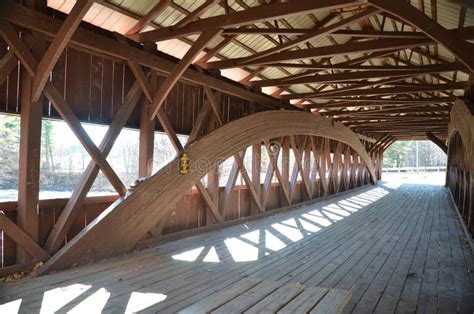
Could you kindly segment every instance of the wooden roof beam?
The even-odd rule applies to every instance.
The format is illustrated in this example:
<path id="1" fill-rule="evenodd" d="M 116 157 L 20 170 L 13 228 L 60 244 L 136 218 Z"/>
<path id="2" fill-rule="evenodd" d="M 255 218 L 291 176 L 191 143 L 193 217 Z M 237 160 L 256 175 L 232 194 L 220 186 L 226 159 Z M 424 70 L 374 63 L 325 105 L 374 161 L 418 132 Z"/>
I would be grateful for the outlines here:
<path id="1" fill-rule="evenodd" d="M 416 99 L 383 98 L 375 97 L 360 97 L 352 99 L 345 98 L 335 99 L 341 101 L 334 101 L 325 103 L 306 105 L 305 108 L 310 108 L 319 109 L 341 107 L 359 107 L 363 106 L 365 107 L 389 105 L 408 104 L 425 104 L 423 105 L 432 104 L 451 103 L 455 101 L 457 97 L 428 97 Z"/>
<path id="2" fill-rule="evenodd" d="M 416 38 L 420 39 L 428 37 L 424 33 L 411 31 L 383 31 L 367 29 L 368 30 L 363 30 L 343 29 L 331 33 L 331 36 L 345 36 L 365 38 Z M 266 28 L 228 28 L 223 31 L 223 34 L 234 35 L 244 35 L 248 34 L 251 35 L 302 35 L 310 33 L 313 29 L 299 28 L 280 28 L 276 29 Z M 466 40 L 474 39 L 474 26 L 464 27 L 466 28 L 452 29 L 448 30 L 449 32 Z"/>
<path id="3" fill-rule="evenodd" d="M 181 28 L 187 25 L 201 15 L 212 6 L 220 1 L 221 0 L 206 0 L 205 2 L 193 11 L 191 12 L 187 15 L 181 20 L 174 25 L 171 27 L 175 29 Z"/>
<path id="4" fill-rule="evenodd" d="M 361 0 L 322 0 L 316 2 L 312 0 L 299 0 L 289 2 L 273 3 L 269 5 L 261 5 L 245 10 L 207 18 L 195 21 L 179 29 L 166 28 L 130 35 L 131 38 L 139 42 L 152 41 L 158 41 L 185 36 L 213 29 L 220 28 L 234 27 L 283 18 L 295 15 L 299 15 L 314 12 L 320 10 L 327 10 L 352 5 L 361 4 L 365 2 Z"/>
<path id="5" fill-rule="evenodd" d="M 150 24 L 165 8 L 169 6 L 172 1 L 173 0 L 160 0 L 151 10 L 132 27 L 126 34 L 127 35 L 132 35 L 138 33 Z"/>
<path id="6" fill-rule="evenodd" d="M 391 116 L 395 114 L 400 116 L 399 117 L 403 117 L 412 115 L 425 116 L 437 116 L 449 114 L 450 110 L 450 107 L 443 108 L 445 107 L 422 108 L 415 106 L 405 107 L 395 110 L 391 109 L 387 111 L 379 110 L 350 111 L 331 111 L 321 112 L 321 115 L 336 116 L 342 119 L 346 117 L 353 119 L 372 119 L 375 117 L 397 117 L 397 116 Z"/>
<path id="7" fill-rule="evenodd" d="M 464 68 L 463 64 L 457 63 L 451 63 L 442 65 L 424 66 L 417 70 L 395 71 L 368 71 L 331 74 L 306 76 L 301 78 L 291 79 L 284 78 L 279 79 L 251 81 L 251 86 L 257 87 L 274 86 L 284 86 L 309 83 L 330 83 L 355 80 L 357 81 L 365 79 L 382 78 L 389 77 L 391 78 L 415 76 L 435 73 L 452 71 Z"/>
<path id="8" fill-rule="evenodd" d="M 337 35 L 346 36 L 357 37 L 366 38 L 364 37 L 385 38 L 424 38 L 427 36 L 422 33 L 418 32 L 374 31 L 372 30 L 356 30 L 344 29 L 342 30 L 338 30 L 331 33 L 332 36 Z M 264 28 L 229 28 L 224 30 L 223 34 L 233 34 L 268 35 L 302 35 L 310 33 L 313 29 L 299 28 L 280 28 L 276 29 Z"/>
<path id="9" fill-rule="evenodd" d="M 380 116 L 358 117 L 348 116 L 350 117 L 339 117 L 337 116 L 333 118 L 336 121 L 340 121 L 344 123 L 372 123 L 379 122 L 404 122 L 409 121 L 408 119 L 412 118 L 416 119 L 420 121 L 433 120 L 444 120 L 449 118 L 449 114 L 437 115 L 427 115 L 409 114 L 411 115 L 384 116 L 384 115 Z"/>
<path id="10" fill-rule="evenodd" d="M 347 70 L 360 71 L 390 71 L 394 72 L 401 71 L 406 71 L 427 70 L 438 66 L 440 66 L 436 64 L 424 65 L 410 65 L 404 66 L 386 65 L 374 66 L 353 64 L 355 65 L 347 64 L 336 64 L 332 65 L 326 64 L 312 64 L 290 63 L 273 63 L 264 65 L 265 66 L 279 67 L 296 68 L 306 69 L 323 70 L 339 70 L 343 71 Z M 454 66 L 458 66 L 462 69 L 466 68 L 460 63 L 450 63 Z"/>
<path id="11" fill-rule="evenodd" d="M 161 74 L 167 75 L 175 69 L 176 63 L 158 54 L 154 54 L 117 42 L 116 40 L 79 27 L 70 40 L 70 45 L 79 49 L 87 49 L 105 57 L 118 58 L 122 60 L 132 60 L 143 66 L 151 69 Z M 199 72 L 195 69 L 189 68 L 183 74 L 181 78 L 185 81 L 197 84 L 205 84 L 212 88 L 227 94 L 257 103 L 258 104 L 272 109 L 281 108 L 292 109 L 299 110 L 293 106 L 281 102 L 272 97 L 259 93 L 255 93 L 240 85 L 222 78 Z M 50 37 L 54 37 L 62 25 L 61 21 L 12 2 L 0 2 L 0 31 L 2 30 L 1 23 L 5 20 L 21 27 L 37 31 Z M 27 69 L 30 74 L 34 75 L 34 69 Z"/>
<path id="12" fill-rule="evenodd" d="M 474 44 L 469 43 L 455 36 L 442 26 L 418 10 L 410 4 L 404 1 L 378 0 L 367 0 L 370 4 L 391 14 L 397 17 L 424 32 L 428 36 L 443 46 L 450 51 L 472 72 L 474 71 L 474 55 L 472 52 L 474 49 Z"/>
<path id="13" fill-rule="evenodd" d="M 457 89 L 464 89 L 467 85 L 467 81 L 463 82 L 459 82 L 443 84 L 429 84 L 425 85 L 417 84 L 412 84 L 412 86 L 405 86 L 384 88 L 372 89 L 362 89 L 351 91 L 335 92 L 330 95 L 320 95 L 320 93 L 306 93 L 291 95 L 281 95 L 280 98 L 285 99 L 339 99 L 342 97 L 365 96 L 370 95 L 395 95 L 416 93 L 420 92 L 441 91 Z M 357 98 L 347 98 L 344 100 L 353 100 Z"/>
<path id="14" fill-rule="evenodd" d="M 362 20 L 366 19 L 380 11 L 377 9 L 369 8 L 357 13 L 350 17 L 321 28 L 317 28 L 309 33 L 272 48 L 252 55 L 244 58 L 244 62 L 255 60 L 273 55 L 282 51 L 290 49 L 300 44 L 317 38 L 326 36 L 330 34 L 335 31 Z"/>
<path id="15" fill-rule="evenodd" d="M 449 122 L 449 115 L 443 115 L 445 116 L 433 117 L 418 116 L 402 118 L 400 116 L 396 117 L 377 118 L 366 120 L 360 120 L 347 118 L 340 119 L 334 118 L 337 120 L 344 121 L 351 125 L 374 125 L 393 126 L 416 125 L 434 125 L 438 123 L 445 123 Z"/>
<path id="16" fill-rule="evenodd" d="M 246 61 L 246 57 L 212 62 L 208 63 L 206 67 L 210 68 L 222 69 L 229 68 L 256 65 L 261 65 L 296 60 L 315 58 L 334 57 L 332 56 L 360 53 L 369 52 L 380 52 L 407 49 L 433 43 L 432 39 L 382 39 L 378 40 L 363 41 L 347 43 L 336 45 L 326 46 L 300 50 L 293 50 L 281 52 L 277 54 L 251 61 Z"/>

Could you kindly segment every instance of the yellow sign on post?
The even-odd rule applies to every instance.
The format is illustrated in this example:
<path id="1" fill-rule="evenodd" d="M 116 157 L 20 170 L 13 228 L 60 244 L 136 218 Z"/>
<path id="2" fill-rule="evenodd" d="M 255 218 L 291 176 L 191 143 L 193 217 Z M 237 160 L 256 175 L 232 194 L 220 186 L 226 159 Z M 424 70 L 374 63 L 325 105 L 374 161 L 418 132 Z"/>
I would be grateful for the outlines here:
<path id="1" fill-rule="evenodd" d="M 189 158 L 187 153 L 182 153 L 181 157 L 180 158 L 180 174 L 188 174 L 189 172 Z"/>

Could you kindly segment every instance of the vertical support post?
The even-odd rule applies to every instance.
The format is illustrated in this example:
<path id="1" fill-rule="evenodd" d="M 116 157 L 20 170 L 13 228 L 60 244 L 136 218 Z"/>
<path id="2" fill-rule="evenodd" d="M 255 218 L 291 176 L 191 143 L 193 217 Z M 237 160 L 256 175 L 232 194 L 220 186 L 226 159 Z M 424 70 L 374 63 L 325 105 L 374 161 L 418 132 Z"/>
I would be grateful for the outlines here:
<path id="1" fill-rule="evenodd" d="M 218 204 L 219 198 L 219 169 L 220 168 L 216 167 L 208 173 L 207 178 L 207 188 L 211 198 L 214 203 L 214 204 Z M 214 214 L 211 211 L 207 210 L 206 213 L 206 224 L 208 225 L 216 223 L 217 221 Z"/>
<path id="2" fill-rule="evenodd" d="M 24 68 L 21 72 L 21 116 L 19 168 L 17 222 L 18 226 L 30 236 L 34 241 L 38 241 L 38 209 L 39 187 L 39 180 L 41 149 L 42 98 L 36 103 L 31 101 L 32 83 L 32 78 Z M 18 245 L 17 250 L 17 262 L 22 263 L 31 260 L 31 256 L 22 248 Z"/>
<path id="3" fill-rule="evenodd" d="M 261 171 L 261 143 L 252 145 L 252 181 L 256 192 L 259 197 L 261 197 L 261 183 L 260 179 Z M 251 206 L 252 214 L 257 213 L 258 209 L 256 205 L 252 202 L 251 201 Z M 264 207 L 263 203 L 262 206 Z"/>
<path id="4" fill-rule="evenodd" d="M 144 99 L 141 108 L 140 122 L 139 141 L 139 165 L 138 173 L 139 177 L 151 176 L 153 167 L 154 141 L 155 120 L 150 120 L 149 111 L 150 105 L 146 99 Z"/>
<path id="5" fill-rule="evenodd" d="M 147 98 L 145 96 L 141 107 L 139 139 L 139 169 L 138 173 L 139 177 L 150 176 L 153 170 L 154 140 L 155 124 L 155 119 L 151 119 L 150 115 L 151 105 Z M 152 53 L 157 50 L 156 43 L 144 43 L 144 50 Z M 157 87 L 157 78 L 156 74 L 152 74 L 150 80 L 150 88 L 155 91 Z"/>
<path id="6" fill-rule="evenodd" d="M 469 174 L 469 188 L 468 205 L 468 209 L 469 213 L 468 224 L 467 223 L 468 228 L 472 235 L 473 233 L 474 235 L 474 172 L 470 171 Z"/>
<path id="7" fill-rule="evenodd" d="M 289 153 L 290 142 L 288 137 L 283 137 L 282 142 L 281 148 L 282 150 L 282 171 L 281 169 L 283 179 L 285 183 L 285 184 L 289 185 L 289 171 L 290 151 Z"/>

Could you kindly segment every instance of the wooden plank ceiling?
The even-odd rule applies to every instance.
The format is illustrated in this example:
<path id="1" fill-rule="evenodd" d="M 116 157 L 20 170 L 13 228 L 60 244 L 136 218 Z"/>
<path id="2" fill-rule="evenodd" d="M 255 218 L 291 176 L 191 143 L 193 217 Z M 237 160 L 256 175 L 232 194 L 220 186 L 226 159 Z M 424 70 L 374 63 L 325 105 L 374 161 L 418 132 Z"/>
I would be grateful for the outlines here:
<path id="1" fill-rule="evenodd" d="M 426 133 L 446 139 L 449 111 L 456 98 L 462 96 L 474 67 L 473 43 L 474 33 L 474 9 L 459 3 L 443 0 L 413 0 L 409 2 L 386 0 L 327 0 L 323 1 L 207 0 L 188 1 L 182 0 L 101 0 L 94 3 L 82 20 L 108 30 L 121 33 L 138 42 L 157 42 L 159 50 L 182 59 L 175 73 L 177 77 L 168 79 L 168 89 L 175 83 L 184 69 L 191 63 L 210 70 L 219 70 L 223 75 L 294 105 L 342 122 L 357 132 L 376 138 L 389 136 L 393 138 L 426 138 Z M 48 0 L 48 6 L 68 14 L 75 4 L 74 0 Z M 165 89 L 154 97 L 156 112 L 167 93 Z"/>

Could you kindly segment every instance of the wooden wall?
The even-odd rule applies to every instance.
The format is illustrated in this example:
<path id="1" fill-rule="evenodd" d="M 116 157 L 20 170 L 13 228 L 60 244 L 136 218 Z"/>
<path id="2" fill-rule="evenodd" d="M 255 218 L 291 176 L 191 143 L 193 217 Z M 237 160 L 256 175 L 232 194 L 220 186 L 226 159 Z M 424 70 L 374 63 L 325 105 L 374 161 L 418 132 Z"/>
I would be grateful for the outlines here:
<path id="1" fill-rule="evenodd" d="M 134 77 L 129 67 L 121 60 L 100 56 L 87 52 L 68 47 L 61 56 L 52 73 L 51 80 L 61 93 L 77 117 L 81 121 L 109 125 L 134 81 Z M 203 104 L 205 97 L 202 86 L 180 82 L 172 89 L 164 104 L 164 111 L 178 134 L 189 134 L 196 120 L 199 111 Z M 21 92 L 19 64 L 16 70 L 12 71 L 0 87 L 0 113 L 6 113 L 19 114 L 21 110 L 20 96 Z M 234 120 L 252 113 L 264 110 L 262 106 L 252 104 L 248 101 L 220 93 L 215 94 L 220 105 L 224 123 Z M 53 107 L 43 97 L 43 117 L 59 119 L 59 115 Z M 125 127 L 139 128 L 140 116 L 139 112 L 140 106 L 136 107 Z M 7 51 L 7 44 L 0 39 L 0 55 L 4 55 Z M 158 120 L 156 124 L 156 131 L 164 131 Z M 165 77 L 158 75 L 158 87 Z"/>

